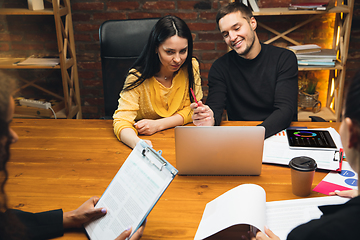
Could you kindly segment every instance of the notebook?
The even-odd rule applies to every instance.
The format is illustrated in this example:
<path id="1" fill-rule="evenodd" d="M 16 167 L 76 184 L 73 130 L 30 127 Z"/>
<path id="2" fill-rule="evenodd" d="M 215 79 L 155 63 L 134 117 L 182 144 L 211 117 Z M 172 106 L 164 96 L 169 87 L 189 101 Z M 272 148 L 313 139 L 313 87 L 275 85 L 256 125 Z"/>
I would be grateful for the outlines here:
<path id="1" fill-rule="evenodd" d="M 263 149 L 265 132 L 265 128 L 261 126 L 176 126 L 175 131 L 176 167 L 179 171 L 179 175 L 260 175 L 262 164 Z"/>

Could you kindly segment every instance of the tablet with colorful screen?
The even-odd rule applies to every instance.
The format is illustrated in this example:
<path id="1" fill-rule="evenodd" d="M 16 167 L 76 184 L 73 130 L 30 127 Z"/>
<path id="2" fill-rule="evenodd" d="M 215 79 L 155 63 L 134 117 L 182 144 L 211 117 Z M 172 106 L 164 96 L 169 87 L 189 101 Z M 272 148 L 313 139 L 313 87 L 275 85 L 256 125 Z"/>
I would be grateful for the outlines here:
<path id="1" fill-rule="evenodd" d="M 287 129 L 286 132 L 290 148 L 295 149 L 302 149 L 335 150 L 337 149 L 337 147 L 328 130 L 323 130 L 299 129 Z"/>

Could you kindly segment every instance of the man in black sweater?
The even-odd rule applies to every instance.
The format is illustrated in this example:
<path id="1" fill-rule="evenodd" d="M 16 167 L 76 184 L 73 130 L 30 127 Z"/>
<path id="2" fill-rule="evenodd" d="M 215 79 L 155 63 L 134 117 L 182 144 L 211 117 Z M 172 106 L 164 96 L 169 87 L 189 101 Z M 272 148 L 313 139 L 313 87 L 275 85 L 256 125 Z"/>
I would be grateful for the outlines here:
<path id="1" fill-rule="evenodd" d="M 217 24 L 226 43 L 232 50 L 215 61 L 210 70 L 208 78 L 209 94 L 205 105 L 201 102 L 190 105 L 194 110 L 193 119 L 194 125 L 201 126 L 220 125 L 224 109 L 227 109 L 228 120 L 239 121 L 263 121 L 260 125 L 266 127 L 265 137 L 268 137 L 288 127 L 292 121 L 297 120 L 298 69 L 296 57 L 294 53 L 286 49 L 260 43 L 256 33 L 257 23 L 250 9 L 241 3 L 233 2 L 221 8 L 216 17 Z"/>

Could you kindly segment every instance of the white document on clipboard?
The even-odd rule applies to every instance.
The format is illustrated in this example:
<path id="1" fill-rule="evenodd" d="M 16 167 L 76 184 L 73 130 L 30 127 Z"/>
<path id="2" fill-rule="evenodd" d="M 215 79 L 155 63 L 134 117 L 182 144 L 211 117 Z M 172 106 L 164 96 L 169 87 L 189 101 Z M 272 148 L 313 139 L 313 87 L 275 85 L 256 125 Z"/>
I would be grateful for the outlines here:
<path id="1" fill-rule="evenodd" d="M 316 161 L 318 169 L 332 170 L 337 171 L 341 170 L 342 152 L 342 145 L 341 140 L 339 135 L 334 128 L 328 127 L 330 128 L 323 128 L 311 129 L 314 130 L 328 130 L 336 144 L 337 149 L 332 151 L 330 150 L 298 150 L 290 149 L 285 131 L 284 130 L 268 138 L 264 142 L 263 159 L 263 163 L 271 163 L 276 164 L 287 165 L 292 158 L 300 156 L 307 156 L 312 158 Z"/>
<path id="2" fill-rule="evenodd" d="M 161 152 L 157 152 L 153 149 L 144 141 L 140 140 L 119 170 L 96 205 L 96 207 L 104 207 L 108 210 L 106 215 L 90 223 L 85 226 L 86 231 L 91 240 L 95 240 L 99 239 L 104 240 L 113 240 L 131 225 L 132 231 L 131 236 L 139 228 L 161 196 L 177 174 L 177 170 L 161 156 Z"/>

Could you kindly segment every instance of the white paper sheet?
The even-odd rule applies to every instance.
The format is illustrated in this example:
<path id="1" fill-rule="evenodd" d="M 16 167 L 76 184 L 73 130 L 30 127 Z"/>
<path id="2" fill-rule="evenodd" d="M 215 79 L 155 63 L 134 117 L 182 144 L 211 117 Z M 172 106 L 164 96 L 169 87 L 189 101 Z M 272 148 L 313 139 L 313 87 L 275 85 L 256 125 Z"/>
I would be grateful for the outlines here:
<path id="1" fill-rule="evenodd" d="M 239 224 L 248 224 L 253 226 L 264 232 L 264 225 L 268 226 L 281 240 L 285 240 L 289 232 L 294 228 L 313 219 L 318 219 L 323 214 L 317 207 L 323 205 L 341 204 L 348 201 L 349 199 L 336 196 L 332 196 L 312 198 L 308 198 L 280 201 L 266 202 L 266 194 L 262 187 L 254 184 L 244 184 L 230 190 L 207 204 L 195 236 L 194 240 L 201 240 L 230 227 Z"/>
<path id="2" fill-rule="evenodd" d="M 254 184 L 244 184 L 230 190 L 207 204 L 196 234 L 194 240 L 198 240 L 203 239 L 231 226 L 238 224 L 249 224 L 263 231 L 266 222 L 265 215 L 265 204 L 266 200 L 264 188 Z"/>
<path id="3" fill-rule="evenodd" d="M 329 197 L 324 197 L 308 198 L 291 200 L 268 202 L 267 201 L 266 206 L 267 226 L 282 240 L 286 240 L 288 234 L 291 230 L 299 225 L 307 222 L 313 219 L 317 219 L 321 217 L 322 213 L 317 206 L 325 205 L 340 204 L 347 202 L 349 199 L 336 196 L 327 196 Z"/>

